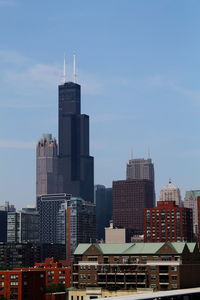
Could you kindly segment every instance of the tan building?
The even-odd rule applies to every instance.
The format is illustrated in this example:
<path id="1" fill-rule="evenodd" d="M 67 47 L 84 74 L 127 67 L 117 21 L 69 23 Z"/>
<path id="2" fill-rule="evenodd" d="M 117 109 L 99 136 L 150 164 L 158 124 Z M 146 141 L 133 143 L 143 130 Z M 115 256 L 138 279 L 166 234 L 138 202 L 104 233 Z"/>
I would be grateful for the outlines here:
<path id="1" fill-rule="evenodd" d="M 181 199 L 180 189 L 173 184 L 172 185 L 171 179 L 169 179 L 169 183 L 160 191 L 160 196 L 159 201 L 175 201 L 177 206 L 182 206 Z"/>
<path id="2" fill-rule="evenodd" d="M 106 228 L 105 229 L 105 243 L 125 243 L 126 241 L 126 229 L 124 228 L 115 228 L 113 227 L 113 223 L 114 222 L 110 221 L 110 227 Z"/>
<path id="3" fill-rule="evenodd" d="M 135 290 L 121 290 L 111 291 L 104 289 L 103 289 L 100 287 L 89 287 L 85 289 L 69 289 L 68 294 L 68 300 L 88 300 L 98 298 L 105 298 L 110 297 L 123 296 L 135 294 L 142 293 Z M 152 291 L 150 288 L 148 291 Z"/>

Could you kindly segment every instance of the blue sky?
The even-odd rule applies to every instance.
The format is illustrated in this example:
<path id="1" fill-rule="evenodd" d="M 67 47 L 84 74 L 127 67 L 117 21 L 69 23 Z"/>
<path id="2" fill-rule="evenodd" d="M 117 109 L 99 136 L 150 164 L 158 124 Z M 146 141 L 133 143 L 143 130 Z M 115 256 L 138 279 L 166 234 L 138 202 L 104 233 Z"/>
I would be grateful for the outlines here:
<path id="1" fill-rule="evenodd" d="M 200 141 L 199 122 L 200 100 L 200 17 L 200 2 L 196 0 L 187 1 L 183 0 L 94 0 L 54 1 L 0 0 L 0 202 L 9 201 L 19 207 L 35 203 L 35 146 L 42 133 L 51 132 L 57 138 L 57 87 L 61 80 L 62 74 L 63 56 L 65 51 L 68 62 L 68 79 L 71 80 L 71 67 L 73 52 L 77 54 L 78 80 L 82 87 L 82 112 L 90 115 L 90 127 L 91 153 L 95 158 L 95 183 L 111 186 L 113 180 L 124 179 L 126 167 L 132 148 L 134 158 L 146 157 L 149 149 L 155 165 L 156 185 L 157 198 L 161 189 L 171 176 L 173 184 L 180 186 L 182 197 L 188 189 L 200 189 Z"/>

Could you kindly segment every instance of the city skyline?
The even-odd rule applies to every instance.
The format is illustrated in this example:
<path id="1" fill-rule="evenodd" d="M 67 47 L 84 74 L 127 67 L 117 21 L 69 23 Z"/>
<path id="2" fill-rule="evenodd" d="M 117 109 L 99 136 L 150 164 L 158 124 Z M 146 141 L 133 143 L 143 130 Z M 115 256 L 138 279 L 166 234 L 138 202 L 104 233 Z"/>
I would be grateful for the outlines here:
<path id="1" fill-rule="evenodd" d="M 35 203 L 35 148 L 39 137 L 44 133 L 50 133 L 58 139 L 57 116 L 57 89 L 62 77 L 63 55 L 66 51 L 67 67 L 67 79 L 72 80 L 72 58 L 74 51 L 77 55 L 78 82 L 83 88 L 82 111 L 90 116 L 91 128 L 91 154 L 95 159 L 95 184 L 101 184 L 112 187 L 112 181 L 126 179 L 126 165 L 131 157 L 131 149 L 133 149 L 133 158 L 147 158 L 149 147 L 155 168 L 156 195 L 158 200 L 160 190 L 170 177 L 180 189 L 183 198 L 186 190 L 200 190 L 199 180 L 200 150 L 198 124 L 198 115 L 200 99 L 199 79 L 199 52 L 200 44 L 197 38 L 200 21 L 198 15 L 199 3 L 194 1 L 194 6 L 182 1 L 152 1 L 148 3 L 141 1 L 118 1 L 118 5 L 113 1 L 92 2 L 87 0 L 83 4 L 80 0 L 67 5 L 62 0 L 59 7 L 53 3 L 46 5 L 37 1 L 27 4 L 25 0 L 14 1 L 0 1 L 0 33 L 2 37 L 0 44 L 0 160 L 1 204 L 7 201 L 14 203 L 18 208 Z M 10 189 L 15 192 L 10 199 Z M 37 14 L 37 23 L 34 19 Z"/>

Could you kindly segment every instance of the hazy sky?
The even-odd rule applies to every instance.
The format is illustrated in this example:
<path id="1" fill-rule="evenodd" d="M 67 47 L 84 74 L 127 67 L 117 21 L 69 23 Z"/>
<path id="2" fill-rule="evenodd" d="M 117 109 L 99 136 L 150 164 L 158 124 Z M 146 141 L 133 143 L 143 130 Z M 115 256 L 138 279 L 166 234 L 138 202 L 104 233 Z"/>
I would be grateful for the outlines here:
<path id="1" fill-rule="evenodd" d="M 155 167 L 157 198 L 161 189 L 172 177 L 172 182 L 180 187 L 182 195 L 189 189 L 200 189 L 200 54 L 200 2 L 196 0 L 89 0 L 59 1 L 0 0 L 0 204 L 7 200 L 19 207 L 35 203 L 35 145 L 43 133 L 51 132 L 57 139 L 57 88 L 62 76 L 63 56 L 65 51 L 68 62 L 68 79 L 71 80 L 71 65 L 73 53 L 77 54 L 78 74 L 78 81 L 82 86 L 82 112 L 90 115 L 90 129 L 91 153 L 95 158 L 95 183 L 111 186 L 113 180 L 125 179 L 126 164 L 133 148 L 133 158 L 147 157 L 149 147 Z"/>

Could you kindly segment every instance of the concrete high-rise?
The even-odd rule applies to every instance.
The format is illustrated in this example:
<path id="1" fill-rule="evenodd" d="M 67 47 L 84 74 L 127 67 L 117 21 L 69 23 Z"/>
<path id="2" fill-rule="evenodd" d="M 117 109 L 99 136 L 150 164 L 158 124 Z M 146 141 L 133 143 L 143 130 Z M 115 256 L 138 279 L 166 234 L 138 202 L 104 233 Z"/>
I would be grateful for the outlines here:
<path id="1" fill-rule="evenodd" d="M 154 166 L 152 162 L 151 158 L 146 159 L 140 158 L 142 159 L 130 159 L 128 165 L 127 163 L 126 175 L 126 179 L 146 179 L 150 180 L 154 182 Z"/>
<path id="2" fill-rule="evenodd" d="M 59 145 L 58 162 L 59 176 L 58 180 L 59 188 L 59 192 L 64 192 L 70 194 L 74 197 L 80 197 L 87 201 L 93 202 L 94 192 L 93 157 L 90 156 L 89 151 L 89 116 L 81 113 L 81 87 L 79 84 L 72 82 L 63 82 L 65 83 L 59 86 L 59 127 L 58 131 L 59 135 Z"/>
<path id="3" fill-rule="evenodd" d="M 57 244 L 66 244 L 66 258 L 69 259 L 73 256 L 73 252 L 79 243 L 88 243 L 92 241 L 96 241 L 96 221 L 95 206 L 92 202 L 87 202 L 80 198 L 72 197 L 71 199 L 66 201 L 66 202 L 61 204 L 61 208 L 59 210 L 57 220 Z"/>
<path id="4" fill-rule="evenodd" d="M 153 182 L 154 190 L 154 204 L 155 202 L 155 197 L 156 199 L 155 192 L 155 186 L 154 169 L 154 165 L 151 158 L 146 159 L 142 158 L 138 158 L 134 159 L 130 159 L 126 169 L 126 179 L 136 179 L 134 180 L 141 179 L 145 179 L 149 180 Z"/>
<path id="5" fill-rule="evenodd" d="M 39 242 L 39 215 L 35 208 L 25 208 L 20 211 L 14 212 L 7 212 L 7 242 L 14 243 L 25 243 L 29 242 L 32 243 Z"/>
<path id="6" fill-rule="evenodd" d="M 41 243 L 56 243 L 57 241 L 57 221 L 59 209 L 61 208 L 61 204 L 66 202 L 66 201 L 70 199 L 71 195 L 70 195 L 62 193 L 58 194 L 53 194 L 41 195 L 37 197 L 37 209 L 39 213 L 39 238 Z"/>
<path id="7" fill-rule="evenodd" d="M 58 158 L 57 157 L 57 143 L 55 138 L 54 137 L 53 139 L 51 134 L 43 134 L 42 138 L 39 141 L 37 145 L 36 154 L 36 195 L 48 194 L 52 194 L 57 192 L 58 188 L 57 163 Z"/>

